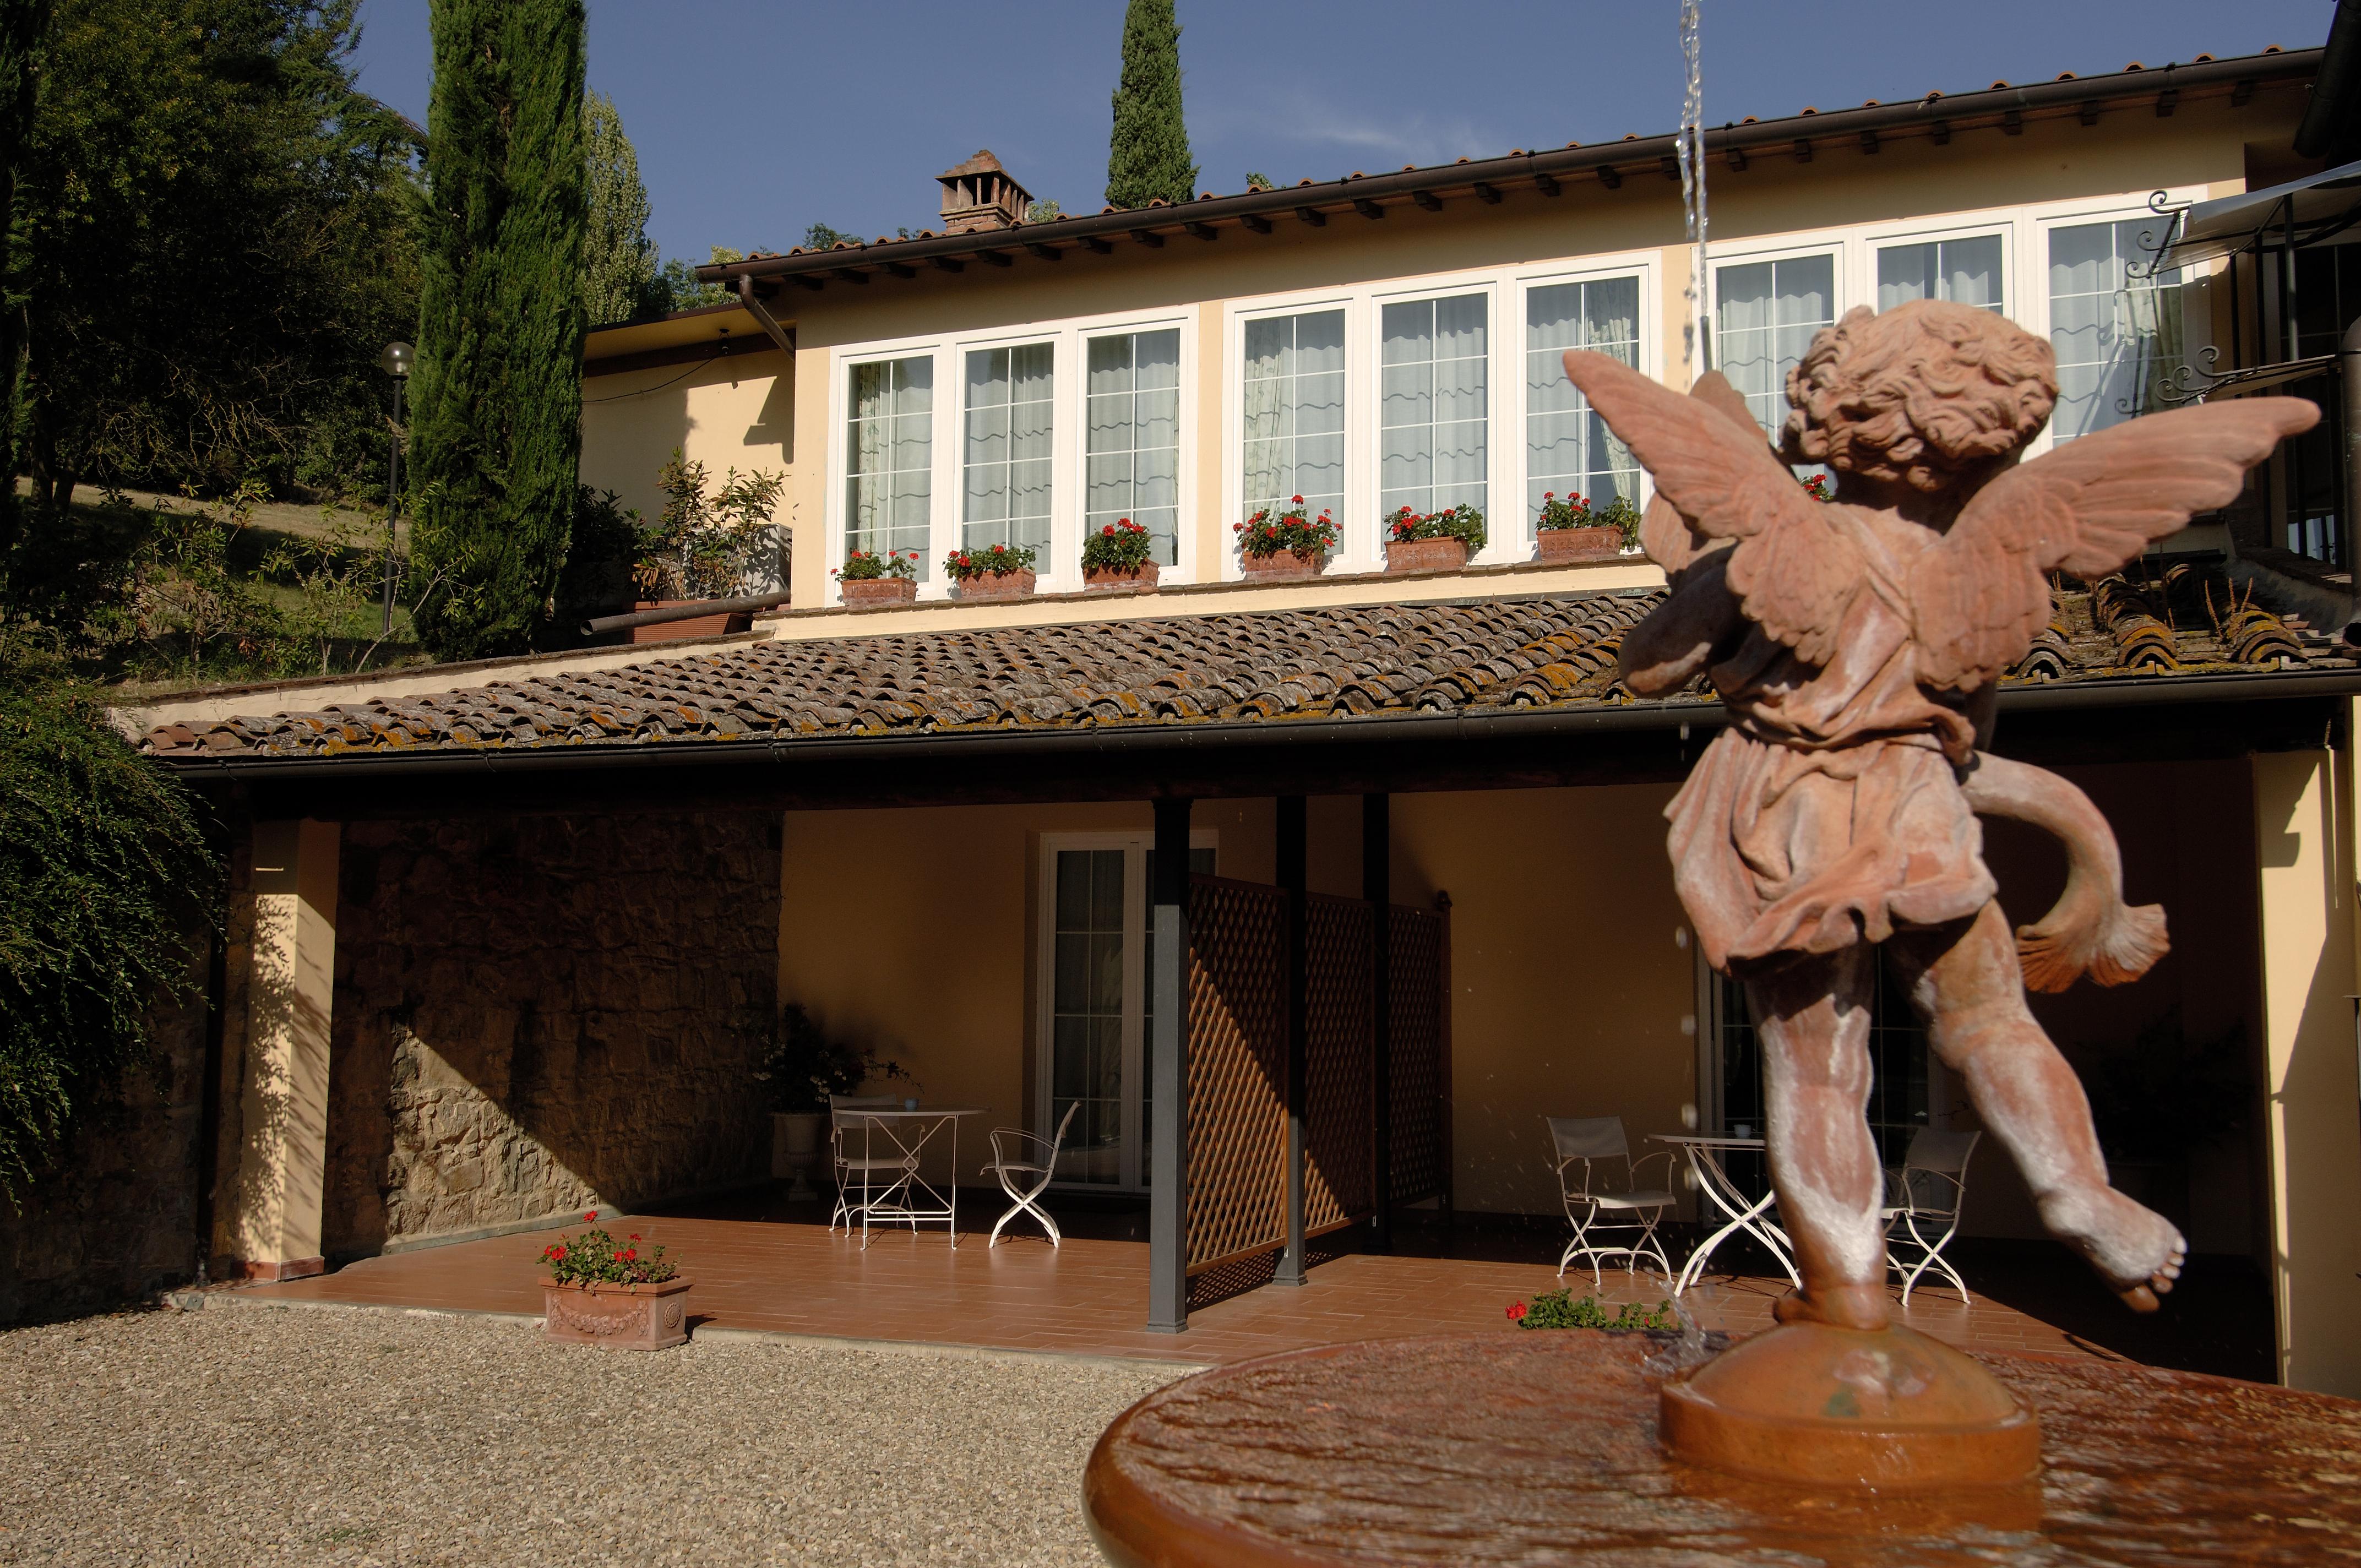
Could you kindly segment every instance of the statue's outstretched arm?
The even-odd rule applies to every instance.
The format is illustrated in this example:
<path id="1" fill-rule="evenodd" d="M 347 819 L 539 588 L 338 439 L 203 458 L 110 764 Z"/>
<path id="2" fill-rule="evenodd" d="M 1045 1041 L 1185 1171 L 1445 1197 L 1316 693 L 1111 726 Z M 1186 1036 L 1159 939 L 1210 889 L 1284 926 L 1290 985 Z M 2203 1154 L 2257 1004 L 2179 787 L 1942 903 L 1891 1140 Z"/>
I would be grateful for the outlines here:
<path id="1" fill-rule="evenodd" d="M 1625 683 L 1637 694 L 1653 695 L 1684 686 L 1743 632 L 1745 621 L 1740 598 L 1728 587 L 1727 572 L 1731 551 L 1724 547 L 1711 551 L 1675 577 L 1673 595 L 1623 638 L 1619 661 Z"/>
<path id="2" fill-rule="evenodd" d="M 2057 903 L 2040 921 L 2015 931 L 2026 986 L 2038 992 L 2061 992 L 2084 973 L 2102 985 L 2122 984 L 2145 973 L 2169 948 L 2161 906 L 2129 906 L 2124 904 L 2120 851 L 2107 821 L 2087 796 L 2070 783 L 2043 770 L 1981 752 L 1960 781 L 1964 795 L 1976 812 L 2030 823 L 2059 839 L 2068 856 L 2068 882 Z"/>

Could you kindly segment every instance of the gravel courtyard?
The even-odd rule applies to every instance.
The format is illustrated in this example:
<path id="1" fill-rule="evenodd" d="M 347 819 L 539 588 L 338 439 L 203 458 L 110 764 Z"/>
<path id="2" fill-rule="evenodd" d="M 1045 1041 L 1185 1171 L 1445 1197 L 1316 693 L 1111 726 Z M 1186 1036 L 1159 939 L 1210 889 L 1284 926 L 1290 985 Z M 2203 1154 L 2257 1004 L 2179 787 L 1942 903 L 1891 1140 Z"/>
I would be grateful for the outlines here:
<path id="1" fill-rule="evenodd" d="M 502 1564 L 1087 1564 L 1098 1562 L 1079 1515 L 1080 1472 L 1097 1432 L 1127 1404 L 1175 1376 L 1175 1368 L 978 1359 L 744 1341 L 702 1341 L 653 1355 L 549 1344 L 517 1321 L 352 1310 L 241 1309 L 127 1313 L 0 1333 L 0 1563 L 212 1564 L 236 1563 Z"/>

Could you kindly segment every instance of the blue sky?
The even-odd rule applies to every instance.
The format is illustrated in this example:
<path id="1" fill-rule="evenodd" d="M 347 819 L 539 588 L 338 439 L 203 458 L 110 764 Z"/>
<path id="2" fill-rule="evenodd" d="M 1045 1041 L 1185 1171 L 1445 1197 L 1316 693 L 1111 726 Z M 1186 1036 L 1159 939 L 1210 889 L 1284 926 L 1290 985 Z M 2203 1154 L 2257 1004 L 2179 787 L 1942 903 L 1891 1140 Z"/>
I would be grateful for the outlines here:
<path id="1" fill-rule="evenodd" d="M 589 0 L 589 82 L 616 100 L 653 202 L 653 236 L 666 255 L 703 259 L 710 245 L 785 249 L 816 220 L 869 237 L 936 223 L 936 174 L 987 146 L 1037 194 L 1084 213 L 1102 204 L 1110 98 L 1118 71 L 1123 0 L 1030 0 L 996 5 L 917 0 L 820 5 L 782 0 Z M 1676 0 L 1179 0 L 1186 107 L 1202 189 L 1232 193 L 1257 170 L 1281 182 L 1672 130 L 1680 117 Z M 1970 6 L 1805 0 L 1705 0 L 1704 82 L 1708 122 L 1838 107 L 2076 73 L 2321 43 L 2333 12 L 2332 0 L 1981 0 Z M 363 0 L 359 68 L 365 89 L 424 124 L 431 86 L 426 0 Z"/>

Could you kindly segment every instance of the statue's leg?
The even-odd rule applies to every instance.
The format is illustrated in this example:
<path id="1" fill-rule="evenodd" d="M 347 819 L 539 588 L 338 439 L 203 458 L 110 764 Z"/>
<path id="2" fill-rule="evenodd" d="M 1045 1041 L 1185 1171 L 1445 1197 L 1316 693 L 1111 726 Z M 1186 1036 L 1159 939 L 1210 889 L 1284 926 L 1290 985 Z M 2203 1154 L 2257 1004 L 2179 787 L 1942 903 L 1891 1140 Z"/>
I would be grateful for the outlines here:
<path id="1" fill-rule="evenodd" d="M 1867 1050 L 1874 949 L 1857 945 L 1832 954 L 1804 957 L 1746 983 L 1762 1053 L 1772 1174 L 1783 1225 L 1794 1244 L 1804 1289 L 1776 1304 L 1781 1321 L 1809 1319 L 1858 1329 L 1883 1329 L 1892 1315 L 1883 1285 L 1886 1265 L 1882 1224 L 1883 1169 L 1864 1117 L 1872 1074 Z"/>
<path id="2" fill-rule="evenodd" d="M 2169 1222 L 2111 1189 L 2081 1081 L 2029 1013 L 2021 979 L 2015 938 L 1997 904 L 1989 902 L 1974 917 L 1955 927 L 1896 934 L 1887 946 L 1940 1059 L 1961 1077 L 1987 1128 L 2013 1156 L 2050 1231 L 2083 1255 L 2108 1282 L 2136 1310 L 2154 1310 L 2157 1294 L 2170 1289 L 2185 1256 L 2185 1242 Z"/>

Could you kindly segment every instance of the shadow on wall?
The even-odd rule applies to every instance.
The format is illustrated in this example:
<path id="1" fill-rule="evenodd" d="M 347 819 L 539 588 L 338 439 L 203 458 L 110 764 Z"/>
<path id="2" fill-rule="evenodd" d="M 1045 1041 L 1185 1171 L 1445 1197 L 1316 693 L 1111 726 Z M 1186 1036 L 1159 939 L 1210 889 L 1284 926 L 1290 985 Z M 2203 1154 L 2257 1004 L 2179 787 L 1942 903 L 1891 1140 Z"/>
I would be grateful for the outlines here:
<path id="1" fill-rule="evenodd" d="M 580 478 L 595 490 L 614 490 L 621 503 L 653 521 L 664 507 L 656 477 L 677 448 L 688 458 L 705 462 L 718 478 L 729 469 L 768 472 L 791 471 L 795 462 L 793 378 L 782 356 L 761 354 L 698 365 L 685 378 L 677 367 L 592 378 L 585 384 Z M 793 519 L 783 515 L 774 521 L 790 527 Z"/>
<path id="2" fill-rule="evenodd" d="M 714 814 L 352 825 L 345 844 L 339 927 L 323 1246 L 332 1258 L 558 1221 L 588 1207 L 630 1207 L 762 1179 L 767 1173 L 768 1122 L 752 1079 L 775 998 L 779 857 L 776 817 Z"/>

